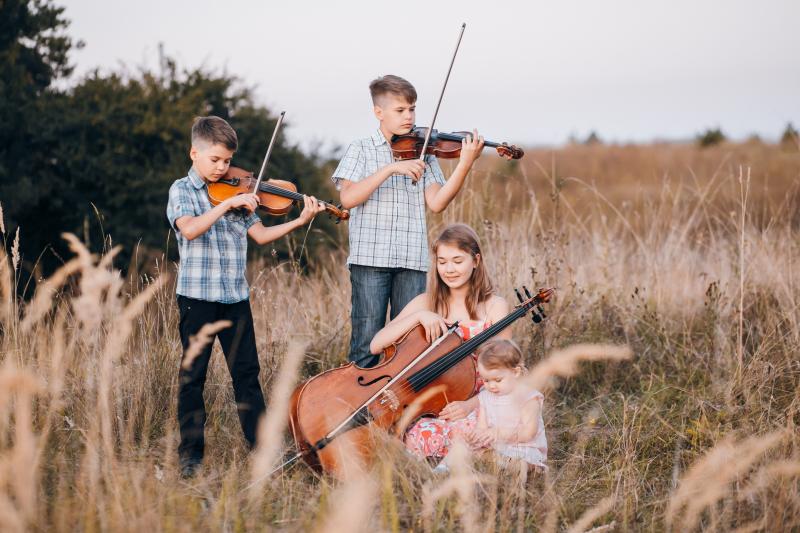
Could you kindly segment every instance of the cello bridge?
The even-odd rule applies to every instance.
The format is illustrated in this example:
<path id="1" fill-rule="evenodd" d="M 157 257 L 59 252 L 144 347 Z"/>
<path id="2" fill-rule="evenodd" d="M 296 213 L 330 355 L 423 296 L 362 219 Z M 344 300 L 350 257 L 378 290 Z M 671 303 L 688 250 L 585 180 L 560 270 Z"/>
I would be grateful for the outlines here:
<path id="1" fill-rule="evenodd" d="M 393 411 L 397 411 L 400 405 L 399 399 L 395 393 L 391 390 L 387 390 L 382 393 L 382 396 L 379 402 L 382 406 L 387 406 Z"/>

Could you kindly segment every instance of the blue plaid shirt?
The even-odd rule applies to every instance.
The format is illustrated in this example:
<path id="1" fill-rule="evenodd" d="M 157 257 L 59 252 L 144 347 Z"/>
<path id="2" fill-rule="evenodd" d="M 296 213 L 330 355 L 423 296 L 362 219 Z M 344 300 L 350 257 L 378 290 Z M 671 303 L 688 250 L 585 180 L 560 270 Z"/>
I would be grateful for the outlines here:
<path id="1" fill-rule="evenodd" d="M 185 238 L 174 223 L 182 216 L 198 216 L 213 208 L 208 198 L 206 183 L 192 167 L 186 177 L 176 180 L 170 188 L 166 215 L 176 234 L 180 257 L 176 291 L 178 295 L 211 302 L 234 303 L 247 299 L 249 295 L 249 287 L 245 277 L 247 246 L 247 230 L 261 219 L 253 213 L 243 215 L 229 211 L 221 217 L 203 234 L 192 240 Z"/>
<path id="2" fill-rule="evenodd" d="M 427 271 L 429 266 L 425 200 L 424 190 L 433 184 L 444 185 L 446 181 L 436 158 L 430 154 L 425 158 L 426 166 L 425 171 L 418 184 L 414 185 L 410 177 L 396 173 L 385 180 L 364 203 L 351 209 L 348 223 L 350 248 L 347 263 L 365 266 L 400 268 L 422 271 Z M 341 190 L 341 179 L 355 182 L 363 180 L 394 161 L 390 145 L 379 129 L 372 136 L 351 143 L 332 176 L 336 189 Z"/>

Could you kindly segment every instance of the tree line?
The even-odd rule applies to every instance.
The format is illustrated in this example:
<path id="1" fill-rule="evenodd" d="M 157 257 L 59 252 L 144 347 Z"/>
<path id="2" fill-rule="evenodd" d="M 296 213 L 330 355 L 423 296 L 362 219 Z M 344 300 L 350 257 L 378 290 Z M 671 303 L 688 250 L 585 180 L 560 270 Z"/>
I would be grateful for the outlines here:
<path id="1" fill-rule="evenodd" d="M 106 73 L 96 70 L 78 80 L 71 80 L 70 50 L 82 45 L 67 34 L 69 23 L 64 8 L 48 0 L 7 0 L 0 3 L 0 202 L 3 210 L 6 247 L 11 247 L 18 229 L 22 269 L 28 274 L 45 274 L 58 266 L 67 253 L 59 234 L 66 231 L 78 234 L 96 251 L 112 243 L 124 246 L 116 265 L 125 268 L 135 259 L 137 268 L 167 249 L 169 228 L 165 215 L 168 188 L 176 178 L 185 176 L 189 167 L 190 127 L 195 116 L 216 115 L 229 121 L 239 136 L 240 145 L 233 164 L 251 170 L 258 170 L 276 121 L 275 114 L 255 102 L 252 90 L 235 76 L 206 69 L 183 69 L 167 58 L 158 73 L 143 67 L 133 72 L 119 71 Z M 327 180 L 331 162 L 305 153 L 279 136 L 270 161 L 270 176 L 295 182 L 300 191 L 330 199 L 334 193 Z M 312 247 L 337 242 L 339 234 L 328 220 L 319 216 L 308 244 Z M 286 242 L 275 247 L 278 254 L 289 254 Z M 175 249 L 172 245 L 168 259 L 175 259 Z"/>

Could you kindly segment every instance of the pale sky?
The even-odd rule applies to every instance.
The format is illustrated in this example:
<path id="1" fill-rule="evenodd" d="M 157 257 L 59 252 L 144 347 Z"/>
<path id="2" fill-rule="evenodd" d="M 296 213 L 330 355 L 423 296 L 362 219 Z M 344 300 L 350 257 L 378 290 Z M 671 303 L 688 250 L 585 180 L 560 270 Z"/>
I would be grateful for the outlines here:
<path id="1" fill-rule="evenodd" d="M 602 139 L 620 142 L 689 138 L 707 127 L 721 127 L 728 136 L 742 139 L 753 133 L 775 140 L 790 120 L 800 128 L 800 0 L 677 0 L 654 2 L 645 0 L 500 2 L 409 0 L 403 2 L 331 1 L 156 1 L 63 0 L 72 37 L 84 40 L 87 47 L 72 54 L 77 76 L 95 68 L 158 66 L 158 42 L 180 67 L 204 66 L 237 75 L 255 89 L 256 100 L 276 112 L 286 110 L 287 138 L 308 148 L 318 142 L 327 148 L 369 135 L 376 126 L 367 86 L 374 77 L 390 73 L 406 77 L 419 93 L 417 125 L 429 125 L 462 21 L 468 24 L 435 127 L 443 132 L 476 128 L 489 139 L 523 145 L 563 143 L 571 133 L 581 138 L 595 129 Z"/>

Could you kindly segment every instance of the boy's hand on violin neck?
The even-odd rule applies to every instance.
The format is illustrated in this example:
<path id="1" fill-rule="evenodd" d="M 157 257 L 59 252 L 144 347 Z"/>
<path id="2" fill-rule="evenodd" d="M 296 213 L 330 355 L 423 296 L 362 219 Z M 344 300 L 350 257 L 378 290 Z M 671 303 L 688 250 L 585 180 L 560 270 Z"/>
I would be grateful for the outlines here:
<path id="1" fill-rule="evenodd" d="M 221 203 L 226 206 L 226 210 L 240 208 L 244 208 L 253 213 L 257 208 L 259 204 L 259 200 L 256 194 L 252 193 L 243 193 L 230 197 Z"/>
<path id="2" fill-rule="evenodd" d="M 319 213 L 325 210 L 325 206 L 312 196 L 304 195 L 304 207 L 298 218 L 303 225 L 308 223 Z"/>
<path id="3" fill-rule="evenodd" d="M 392 174 L 402 174 L 411 177 L 416 182 L 421 178 L 425 170 L 425 163 L 418 159 L 414 159 L 410 160 L 398 161 L 392 164 Z"/>
<path id="4" fill-rule="evenodd" d="M 484 144 L 484 138 L 478 134 L 477 129 L 474 129 L 472 134 L 465 137 L 462 141 L 462 146 L 460 158 L 460 161 L 471 166 L 477 158 L 481 156 Z"/>

